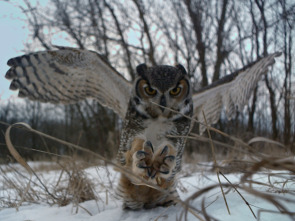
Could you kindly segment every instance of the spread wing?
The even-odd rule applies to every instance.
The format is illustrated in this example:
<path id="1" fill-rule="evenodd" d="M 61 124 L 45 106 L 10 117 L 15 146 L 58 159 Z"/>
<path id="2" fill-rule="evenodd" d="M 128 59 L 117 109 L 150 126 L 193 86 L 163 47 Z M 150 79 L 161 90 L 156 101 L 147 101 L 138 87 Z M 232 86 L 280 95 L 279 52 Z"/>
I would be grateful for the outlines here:
<path id="1" fill-rule="evenodd" d="M 229 119 L 235 114 L 236 110 L 242 111 L 244 106 L 250 98 L 251 93 L 257 84 L 263 74 L 264 74 L 268 71 L 268 67 L 275 62 L 274 58 L 280 56 L 282 53 L 276 52 L 265 57 L 223 78 L 209 86 L 200 90 L 193 95 L 194 115 L 201 123 L 199 127 L 200 129 L 200 133 L 203 133 L 206 128 L 202 110 L 204 112 L 208 125 L 214 124 L 219 120 L 221 112 L 224 107 L 226 115 Z"/>
<path id="2" fill-rule="evenodd" d="M 63 47 L 59 47 L 56 50 L 33 53 L 10 59 L 7 63 L 11 67 L 6 74 L 6 78 L 12 80 L 10 87 L 13 90 L 19 90 L 19 97 L 27 97 L 32 100 L 36 100 L 44 102 L 61 103 L 67 104 L 77 102 L 87 98 L 94 98 L 103 105 L 112 109 L 123 118 L 125 116 L 130 95 L 131 84 L 125 79 L 98 54 L 92 51 Z"/>

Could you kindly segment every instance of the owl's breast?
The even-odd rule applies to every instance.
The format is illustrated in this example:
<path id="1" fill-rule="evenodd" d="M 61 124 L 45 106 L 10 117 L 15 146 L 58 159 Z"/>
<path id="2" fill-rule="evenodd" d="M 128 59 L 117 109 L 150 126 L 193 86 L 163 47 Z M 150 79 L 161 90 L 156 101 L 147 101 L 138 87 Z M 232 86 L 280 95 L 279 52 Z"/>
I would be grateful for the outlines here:
<path id="1" fill-rule="evenodd" d="M 151 119 L 146 121 L 148 122 L 145 122 L 145 128 L 142 134 L 145 139 L 151 141 L 154 147 L 155 148 L 156 148 L 164 144 L 167 144 L 168 140 L 166 137 L 167 133 L 168 134 L 175 128 L 173 122 L 170 121 L 165 118 L 159 118 L 155 119 Z"/>

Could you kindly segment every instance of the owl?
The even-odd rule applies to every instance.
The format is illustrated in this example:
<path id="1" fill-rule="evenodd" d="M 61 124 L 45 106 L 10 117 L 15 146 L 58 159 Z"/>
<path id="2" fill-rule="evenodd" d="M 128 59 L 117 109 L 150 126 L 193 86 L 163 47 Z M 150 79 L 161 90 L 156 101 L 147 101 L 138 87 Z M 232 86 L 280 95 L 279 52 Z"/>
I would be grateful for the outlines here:
<path id="1" fill-rule="evenodd" d="M 164 185 L 169 194 L 156 194 L 154 189 L 147 187 L 143 187 L 135 180 L 123 174 L 120 180 L 120 184 L 118 188 L 118 193 L 124 200 L 124 207 L 133 209 L 146 208 L 151 208 L 159 205 L 163 205 L 167 206 L 174 202 L 172 199 L 178 197 L 175 187 L 174 177 L 176 173 L 180 171 L 182 155 L 185 143 L 185 137 L 189 132 L 191 121 L 188 117 L 192 117 L 193 113 L 193 105 L 191 93 L 191 85 L 186 71 L 183 66 L 179 65 L 175 67 L 163 65 L 148 68 L 145 64 L 137 66 L 137 73 L 138 77 L 135 80 L 131 91 L 131 95 L 123 127 L 118 154 L 118 161 L 135 174 L 157 185 L 162 186 Z M 147 198 L 142 196 L 143 188 L 145 190 Z M 154 196 L 151 200 L 150 196 Z"/>
<path id="2" fill-rule="evenodd" d="M 149 67 L 145 64 L 138 65 L 136 69 L 137 76 L 133 82 L 129 82 L 119 73 L 100 55 L 93 51 L 63 47 L 59 47 L 54 50 L 33 53 L 10 59 L 7 64 L 11 66 L 6 74 L 6 78 L 12 80 L 10 89 L 19 91 L 19 97 L 27 97 L 32 100 L 55 103 L 74 103 L 88 98 L 92 98 L 115 111 L 123 120 L 123 125 L 117 157 L 118 162 L 128 173 L 121 170 L 121 175 L 117 189 L 117 194 L 123 201 L 123 207 L 130 209 L 152 208 L 159 206 L 169 206 L 175 204 L 179 196 L 176 189 L 177 182 L 176 175 L 181 169 L 183 151 L 185 146 L 186 138 L 190 131 L 193 118 L 198 120 L 200 134 L 206 130 L 205 118 L 208 125 L 216 123 L 220 117 L 221 110 L 225 109 L 226 116 L 230 119 L 237 110 L 242 110 L 249 98 L 252 91 L 263 74 L 267 72 L 269 66 L 275 62 L 274 58 L 280 55 L 280 53 L 274 53 L 256 61 L 208 86 L 192 94 L 192 87 L 187 73 L 182 65 L 171 66 L 165 65 Z"/>

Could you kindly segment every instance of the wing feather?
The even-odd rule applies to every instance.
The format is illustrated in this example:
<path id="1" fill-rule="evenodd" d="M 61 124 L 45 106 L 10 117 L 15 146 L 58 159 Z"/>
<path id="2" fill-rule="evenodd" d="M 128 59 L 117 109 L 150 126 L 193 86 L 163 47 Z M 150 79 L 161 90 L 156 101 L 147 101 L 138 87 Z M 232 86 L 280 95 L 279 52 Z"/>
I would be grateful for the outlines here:
<path id="1" fill-rule="evenodd" d="M 10 87 L 11 90 L 19 90 L 19 96 L 44 102 L 61 103 L 65 104 L 78 102 L 87 98 L 94 98 L 103 105 L 112 109 L 123 118 L 125 116 L 130 95 L 131 83 L 124 78 L 113 68 L 98 54 L 92 51 L 63 47 L 59 47 L 56 50 L 32 53 L 10 59 L 7 63 L 11 67 L 6 74 L 6 78 L 12 80 Z"/>
<path id="2" fill-rule="evenodd" d="M 224 108 L 227 118 L 229 119 L 235 114 L 236 110 L 242 111 L 243 107 L 248 101 L 250 97 L 253 90 L 261 78 L 261 76 L 267 72 L 269 66 L 275 62 L 274 58 L 279 56 L 282 54 L 280 52 L 276 52 L 265 57 L 257 61 L 234 73 L 223 78 L 209 86 L 201 90 L 193 95 L 194 112 L 194 116 L 199 120 L 200 124 L 199 129 L 200 133 L 202 133 L 206 130 L 205 121 L 203 115 L 203 111 L 204 111 L 207 122 L 209 125 L 214 124 L 219 120 L 222 109 Z"/>

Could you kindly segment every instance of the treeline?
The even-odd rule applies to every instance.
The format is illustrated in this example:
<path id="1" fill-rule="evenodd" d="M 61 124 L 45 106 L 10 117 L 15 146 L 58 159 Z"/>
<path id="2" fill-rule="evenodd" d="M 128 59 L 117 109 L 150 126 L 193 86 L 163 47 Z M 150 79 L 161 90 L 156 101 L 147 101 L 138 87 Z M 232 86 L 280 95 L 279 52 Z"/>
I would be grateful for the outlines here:
<path id="1" fill-rule="evenodd" d="M 101 106 L 93 101 L 87 101 L 80 103 L 65 106 L 63 105 L 43 104 L 25 99 L 24 102 L 16 101 L 11 101 L 5 104 L 0 105 L 0 149 L 0 161 L 6 162 L 10 155 L 5 144 L 4 134 L 9 125 L 19 122 L 23 122 L 28 124 L 34 129 L 57 138 L 76 144 L 109 158 L 114 158 L 118 148 L 120 127 L 121 121 L 113 112 Z M 56 141 L 45 138 L 29 131 L 22 127 L 18 128 L 12 128 L 11 138 L 12 142 L 23 157 L 29 160 L 46 159 L 60 155 L 76 155 L 82 157 L 84 152 L 79 152 L 72 148 L 64 145 Z"/>
<path id="2" fill-rule="evenodd" d="M 27 17 L 28 27 L 31 33 L 27 44 L 27 52 L 52 49 L 52 44 L 59 44 L 62 40 L 69 46 L 94 50 L 101 54 L 118 70 L 128 79 L 132 80 L 135 76 L 135 67 L 140 63 L 144 62 L 150 65 L 180 63 L 185 66 L 196 89 L 207 85 L 260 57 L 275 51 L 281 51 L 282 55 L 255 89 L 253 95 L 243 113 L 239 113 L 233 121 L 228 122 L 223 120 L 216 126 L 226 132 L 237 134 L 265 135 L 284 143 L 290 147 L 294 147 L 295 127 L 294 72 L 294 45 L 295 3 L 290 0 L 249 0 L 245 1 L 223 0 L 219 1 L 215 0 L 204 1 L 200 0 L 130 0 L 126 1 L 116 0 L 94 0 L 82 1 L 50 0 L 46 6 L 37 3 L 34 5 L 28 1 L 20 2 L 20 8 Z M 60 120 L 51 119 L 45 112 L 38 122 L 44 129 L 57 122 L 63 125 L 59 135 L 66 139 L 73 137 L 78 142 L 85 142 L 89 148 L 100 149 L 104 155 L 109 149 L 105 147 L 108 139 L 117 145 L 121 121 L 114 113 L 102 107 L 93 101 L 87 101 L 74 105 L 58 107 L 64 115 Z M 12 122 L 13 117 L 9 119 L 4 112 L 1 107 L 1 117 L 4 122 Z M 32 116 L 31 123 L 35 123 Z M 41 105 L 36 103 L 30 105 Z"/>

